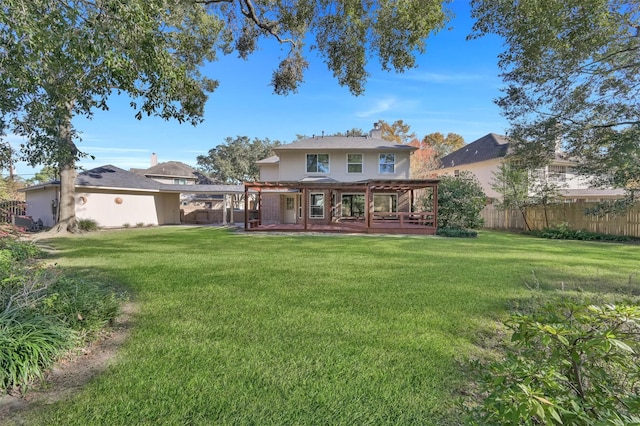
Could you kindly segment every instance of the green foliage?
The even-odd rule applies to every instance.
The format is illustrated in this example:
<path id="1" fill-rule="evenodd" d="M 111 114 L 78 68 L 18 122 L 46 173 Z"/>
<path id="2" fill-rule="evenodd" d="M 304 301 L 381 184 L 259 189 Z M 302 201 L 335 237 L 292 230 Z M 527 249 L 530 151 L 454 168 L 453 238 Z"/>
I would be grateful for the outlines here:
<path id="1" fill-rule="evenodd" d="M 216 147 L 211 149 L 206 156 L 202 155 L 197 157 L 197 164 L 212 177 L 226 184 L 240 184 L 259 180 L 259 167 L 255 164 L 257 160 L 261 160 L 273 155 L 272 149 L 280 145 L 280 141 L 272 141 L 267 138 L 263 140 L 255 137 L 252 142 L 247 136 L 239 136 L 234 139 L 230 137 L 227 137 L 224 144 L 220 144 Z"/>
<path id="2" fill-rule="evenodd" d="M 83 337 L 84 341 L 93 339 L 118 313 L 119 300 L 115 292 L 95 282 L 64 277 L 60 272 L 52 268 L 45 268 L 34 258 L 41 255 L 42 251 L 32 243 L 5 237 L 0 239 L 0 321 L 0 389 L 7 391 L 17 387 L 24 393 L 34 380 L 43 378 L 43 372 L 53 364 L 64 352 L 80 342 L 79 337 Z"/>
<path id="3" fill-rule="evenodd" d="M 486 203 L 486 197 L 480 184 L 475 176 L 470 172 L 464 171 L 458 176 L 442 176 L 438 188 L 438 227 L 447 228 L 474 229 L 481 228 L 484 222 L 480 214 Z M 429 200 L 421 200 L 426 209 L 429 205 Z"/>
<path id="4" fill-rule="evenodd" d="M 514 315 L 506 325 L 512 332 L 511 344 L 504 359 L 482 367 L 481 391 L 486 397 L 473 414 L 474 424 L 572 424 L 587 425 L 608 424 L 621 426 L 640 422 L 640 324 L 640 306 L 624 304 L 593 305 L 587 302 L 564 302 L 550 304 L 529 315 Z"/>
<path id="5" fill-rule="evenodd" d="M 96 231 L 100 229 L 99 225 L 98 225 L 97 221 L 96 221 L 92 219 L 82 219 L 78 220 L 78 229 L 81 231 L 87 232 Z"/>
<path id="6" fill-rule="evenodd" d="M 574 230 L 569 227 L 567 223 L 563 223 L 553 227 L 546 228 L 540 231 L 534 230 L 530 231 L 529 234 L 539 237 L 553 239 L 577 240 L 600 241 L 629 241 L 631 237 L 619 235 L 611 235 L 585 231 L 581 230 Z"/>
<path id="7" fill-rule="evenodd" d="M 494 174 L 491 184 L 492 188 L 502 196 L 495 201 L 495 205 L 499 210 L 516 209 L 520 211 L 524 221 L 527 230 L 531 230 L 527 221 L 525 208 L 529 205 L 529 182 L 527 169 L 521 165 L 516 164 L 512 162 L 505 161 L 500 164 L 497 171 Z"/>
<path id="8" fill-rule="evenodd" d="M 429 134 L 425 135 L 422 141 L 423 143 L 434 150 L 438 159 L 455 151 L 464 146 L 465 144 L 464 138 L 460 135 L 455 133 L 449 133 L 445 136 L 439 132 Z"/>
<path id="9" fill-rule="evenodd" d="M 473 238 L 477 237 L 478 233 L 474 230 L 456 228 L 445 227 L 441 228 L 437 228 L 436 235 L 444 237 L 467 238 Z"/>
<path id="10" fill-rule="evenodd" d="M 42 380 L 45 370 L 50 367 L 64 352 L 72 347 L 76 341 L 76 334 L 70 329 L 65 327 L 54 318 L 33 310 L 23 309 L 6 309 L 0 313 L 0 389 L 7 390 L 18 387 L 24 393 L 32 382 L 37 379 Z"/>
<path id="11" fill-rule="evenodd" d="M 120 301 L 117 294 L 113 290 L 94 282 L 72 277 L 62 277 L 48 287 L 46 295 L 42 301 L 42 312 L 56 317 L 67 327 L 78 332 L 86 338 L 92 338 L 102 330 L 115 318 L 119 311 Z"/>
<path id="12" fill-rule="evenodd" d="M 636 54 L 640 50 L 639 21 L 640 6 L 637 1 L 615 0 L 561 0 L 509 2 L 501 0 L 472 0 L 472 15 L 477 19 L 472 37 L 495 33 L 505 41 L 505 51 L 498 56 L 505 83 L 504 94 L 497 102 L 512 126 L 509 134 L 515 152 L 533 162 L 544 162 L 561 145 L 568 158 L 579 159 L 576 170 L 595 179 L 592 183 L 606 187 L 626 188 L 630 193 L 639 191 L 640 173 L 638 143 L 640 139 L 640 107 L 637 90 L 640 79 L 640 64 Z"/>

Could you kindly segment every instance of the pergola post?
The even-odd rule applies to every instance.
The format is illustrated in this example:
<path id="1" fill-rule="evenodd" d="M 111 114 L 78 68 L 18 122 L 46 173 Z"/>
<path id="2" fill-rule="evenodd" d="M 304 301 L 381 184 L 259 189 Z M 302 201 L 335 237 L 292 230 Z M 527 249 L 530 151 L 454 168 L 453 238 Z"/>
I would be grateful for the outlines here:
<path id="1" fill-rule="evenodd" d="M 245 183 L 245 188 L 244 195 L 245 193 L 244 204 L 244 226 L 245 232 L 248 228 L 248 222 L 249 218 L 248 217 L 249 213 L 248 204 L 248 187 Z M 233 216 L 233 205 L 232 207 L 232 211 L 231 215 Z"/>
<path id="2" fill-rule="evenodd" d="M 309 201 L 308 196 L 308 192 L 306 187 L 304 187 L 303 190 L 303 197 L 302 195 L 303 201 L 303 227 L 305 231 L 308 229 L 308 205 Z"/>
<path id="3" fill-rule="evenodd" d="M 224 192 L 223 197 L 223 217 L 222 222 L 223 226 L 227 225 L 227 198 L 228 194 Z"/>

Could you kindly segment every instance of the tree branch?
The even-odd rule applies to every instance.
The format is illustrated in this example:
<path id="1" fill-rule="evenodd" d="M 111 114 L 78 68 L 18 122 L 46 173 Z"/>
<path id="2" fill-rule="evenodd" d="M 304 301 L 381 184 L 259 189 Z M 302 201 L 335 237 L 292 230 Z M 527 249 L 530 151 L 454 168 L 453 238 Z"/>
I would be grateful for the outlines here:
<path id="1" fill-rule="evenodd" d="M 279 35 L 275 30 L 276 25 L 272 24 L 269 25 L 261 21 L 257 15 L 252 0 L 240 0 L 246 7 L 246 9 L 242 8 L 241 11 L 243 15 L 253 21 L 257 26 L 270 34 L 276 38 L 281 44 L 288 43 L 292 45 L 295 48 L 298 44 L 292 39 L 282 39 Z M 219 0 L 224 1 L 226 0 Z"/>

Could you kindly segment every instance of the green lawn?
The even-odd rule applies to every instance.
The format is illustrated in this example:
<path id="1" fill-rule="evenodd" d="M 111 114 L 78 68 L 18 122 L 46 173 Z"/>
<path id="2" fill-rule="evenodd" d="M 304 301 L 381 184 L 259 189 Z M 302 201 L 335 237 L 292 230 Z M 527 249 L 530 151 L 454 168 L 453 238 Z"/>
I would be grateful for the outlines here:
<path id="1" fill-rule="evenodd" d="M 64 267 L 83 273 L 101 273 L 127 288 L 139 306 L 132 334 L 112 366 L 71 400 L 57 403 L 29 419 L 27 423 L 76 425 L 207 424 L 457 424 L 460 420 L 461 391 L 468 386 L 464 363 L 471 356 L 479 355 L 483 340 L 491 338 L 498 319 L 506 317 L 509 308 L 531 298 L 535 285 L 546 295 L 562 288 L 638 294 L 640 286 L 640 247 L 629 245 L 544 240 L 502 233 L 482 232 L 478 239 L 449 239 L 430 237 L 303 235 L 292 236 L 236 233 L 222 229 L 177 227 L 104 232 L 50 242 L 59 250 L 55 260 Z"/>

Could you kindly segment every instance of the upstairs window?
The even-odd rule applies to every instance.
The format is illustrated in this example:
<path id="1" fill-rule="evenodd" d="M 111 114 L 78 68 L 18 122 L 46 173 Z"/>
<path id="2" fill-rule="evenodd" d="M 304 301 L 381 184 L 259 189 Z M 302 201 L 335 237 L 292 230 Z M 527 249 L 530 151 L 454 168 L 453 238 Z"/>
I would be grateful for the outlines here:
<path id="1" fill-rule="evenodd" d="M 186 185 L 186 180 L 182 178 L 174 178 L 173 181 L 174 184 L 182 185 Z"/>
<path id="2" fill-rule="evenodd" d="M 347 173 L 362 173 L 363 169 L 363 154 L 347 154 Z"/>
<path id="3" fill-rule="evenodd" d="M 386 153 L 384 154 L 380 154 L 379 159 L 379 174 L 391 174 L 395 173 L 395 154 L 391 153 Z"/>
<path id="4" fill-rule="evenodd" d="M 329 173 L 329 154 L 306 154 L 306 173 Z"/>

